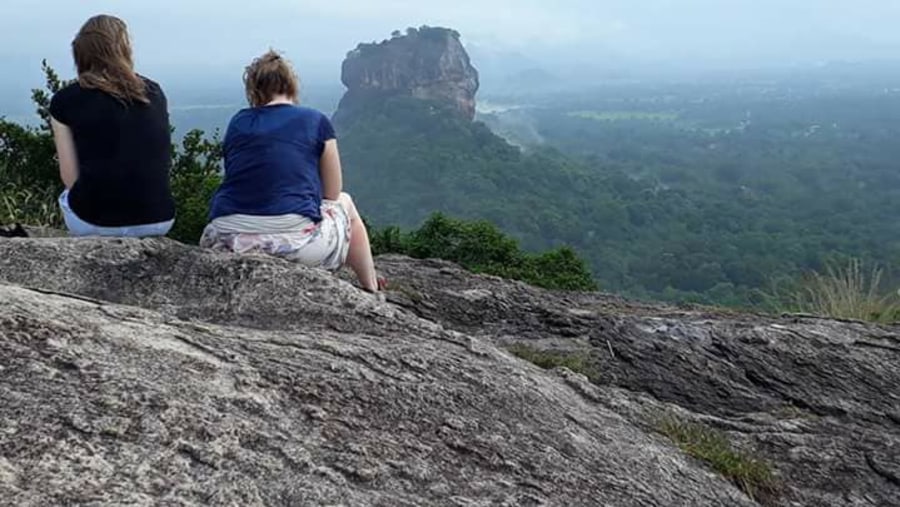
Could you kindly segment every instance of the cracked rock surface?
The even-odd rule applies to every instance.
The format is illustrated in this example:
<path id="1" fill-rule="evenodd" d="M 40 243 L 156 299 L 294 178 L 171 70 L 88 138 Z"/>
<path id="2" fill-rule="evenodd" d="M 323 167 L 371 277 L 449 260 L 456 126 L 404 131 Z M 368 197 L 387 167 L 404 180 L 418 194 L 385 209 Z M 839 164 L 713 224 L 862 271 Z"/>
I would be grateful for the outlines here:
<path id="1" fill-rule="evenodd" d="M 378 265 L 392 283 L 387 302 L 380 302 L 333 275 L 274 259 L 212 253 L 165 240 L 45 239 L 0 239 L 0 503 L 11 505 L 660 505 L 757 505 L 734 485 L 654 432 L 647 417 L 664 410 L 724 430 L 736 447 L 768 459 L 785 488 L 776 503 L 786 505 L 900 505 L 900 343 L 893 328 L 801 317 L 777 318 L 635 304 L 599 294 L 559 294 L 492 277 L 474 276 L 448 263 L 382 256 Z M 591 380 L 566 370 L 544 371 L 504 352 L 513 343 L 587 354 L 598 373 Z"/>

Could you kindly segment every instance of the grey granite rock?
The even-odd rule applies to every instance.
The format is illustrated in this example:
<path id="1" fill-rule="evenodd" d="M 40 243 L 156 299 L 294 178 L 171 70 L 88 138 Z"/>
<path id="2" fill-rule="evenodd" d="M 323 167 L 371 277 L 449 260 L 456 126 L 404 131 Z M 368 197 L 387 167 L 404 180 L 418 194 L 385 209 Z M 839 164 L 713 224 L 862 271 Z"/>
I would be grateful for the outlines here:
<path id="1" fill-rule="evenodd" d="M 455 31 L 443 28 L 424 28 L 380 43 L 362 44 L 348 54 L 342 65 L 342 81 L 348 89 L 334 118 L 338 122 L 361 102 L 376 101 L 391 95 L 402 95 L 450 104 L 471 120 L 475 115 L 475 96 L 479 87 L 479 77 Z"/>
<path id="2" fill-rule="evenodd" d="M 607 295 L 552 293 L 492 277 L 474 276 L 449 263 L 382 256 L 378 265 L 392 283 L 387 303 L 380 302 L 338 277 L 268 257 L 243 257 L 209 252 L 164 240 L 0 239 L 0 503 L 15 505 L 95 504 L 239 505 L 755 505 L 736 487 L 653 432 L 649 419 L 663 410 L 725 430 L 736 446 L 771 460 L 784 485 L 782 505 L 899 505 L 900 421 L 898 398 L 900 344 L 893 328 L 801 317 L 778 318 L 632 304 Z M 596 384 L 566 370 L 544 371 L 504 353 L 503 347 L 514 343 L 585 352 L 597 366 Z"/>

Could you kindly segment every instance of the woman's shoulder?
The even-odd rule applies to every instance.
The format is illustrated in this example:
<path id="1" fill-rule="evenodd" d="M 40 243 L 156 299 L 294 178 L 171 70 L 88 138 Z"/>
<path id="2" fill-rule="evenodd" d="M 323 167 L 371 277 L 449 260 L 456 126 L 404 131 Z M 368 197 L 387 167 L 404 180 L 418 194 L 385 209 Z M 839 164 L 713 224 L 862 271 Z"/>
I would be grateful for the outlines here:
<path id="1" fill-rule="evenodd" d="M 269 106 L 261 108 L 253 108 L 252 111 L 260 113 L 264 115 L 279 119 L 279 121 L 288 121 L 295 129 L 297 125 L 306 125 L 313 129 L 321 123 L 323 118 L 327 118 L 322 112 L 316 109 L 304 106 L 283 104 L 276 106 Z"/>
<path id="2" fill-rule="evenodd" d="M 244 118 L 252 117 L 256 112 L 256 108 L 249 107 L 247 108 L 242 108 L 237 111 L 233 114 L 231 118 L 230 123 L 234 123 Z"/>
<path id="3" fill-rule="evenodd" d="M 327 115 L 317 109 L 300 106 L 296 106 L 304 124 L 310 133 L 317 138 L 328 139 L 334 138 L 335 134 L 330 120 Z"/>
<path id="4" fill-rule="evenodd" d="M 52 99 L 55 100 L 65 100 L 70 98 L 75 97 L 83 93 L 84 89 L 80 85 L 77 79 L 72 81 L 58 90 L 54 93 Z"/>
<path id="5" fill-rule="evenodd" d="M 319 110 L 309 107 L 297 105 L 292 108 L 298 116 L 302 116 L 306 118 L 314 120 L 318 120 L 327 116 Z"/>
<path id="6" fill-rule="evenodd" d="M 77 109 L 79 104 L 83 102 L 82 99 L 86 91 L 90 91 L 82 88 L 77 80 L 75 80 L 55 92 L 51 98 L 49 106 L 49 112 L 56 120 L 67 124 L 70 118 L 73 108 Z"/>
<path id="7" fill-rule="evenodd" d="M 162 89 L 162 88 L 158 82 L 141 74 L 137 74 L 139 78 L 143 81 L 148 95 L 152 97 L 157 96 L 165 99 L 165 94 Z"/>
<path id="8" fill-rule="evenodd" d="M 230 138 L 232 134 L 252 130 L 255 123 L 254 119 L 258 113 L 255 108 L 250 107 L 240 109 L 233 114 L 228 122 L 225 141 L 227 142 Z"/>
<path id="9" fill-rule="evenodd" d="M 144 82 L 145 86 L 149 89 L 157 90 L 161 90 L 161 87 L 158 82 L 141 74 L 138 74 L 138 77 Z"/>
<path id="10" fill-rule="evenodd" d="M 300 121 L 306 124 L 315 126 L 319 124 L 323 118 L 327 119 L 326 115 L 320 111 L 309 107 L 289 105 L 274 106 L 250 107 L 241 109 L 234 113 L 229 122 L 229 127 L 233 127 L 246 124 L 258 125 L 260 118 L 263 122 L 270 121 L 276 121 L 280 122 L 288 121 L 290 125 L 297 125 L 296 121 Z"/>

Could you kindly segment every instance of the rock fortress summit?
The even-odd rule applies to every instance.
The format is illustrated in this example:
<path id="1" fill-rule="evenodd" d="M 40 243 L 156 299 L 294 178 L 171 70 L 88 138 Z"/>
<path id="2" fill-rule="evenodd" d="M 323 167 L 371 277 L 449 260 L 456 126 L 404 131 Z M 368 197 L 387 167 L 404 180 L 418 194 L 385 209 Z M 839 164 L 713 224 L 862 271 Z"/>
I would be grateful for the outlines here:
<path id="1" fill-rule="evenodd" d="M 456 31 L 444 28 L 423 27 L 419 29 L 408 29 L 406 36 L 395 32 L 394 37 L 379 43 L 361 44 L 348 54 L 342 65 L 342 82 L 348 89 L 341 101 L 334 120 L 339 123 L 347 115 L 369 102 L 397 96 L 406 96 L 449 104 L 470 120 L 475 119 L 475 97 L 479 87 L 478 71 L 473 67 Z"/>

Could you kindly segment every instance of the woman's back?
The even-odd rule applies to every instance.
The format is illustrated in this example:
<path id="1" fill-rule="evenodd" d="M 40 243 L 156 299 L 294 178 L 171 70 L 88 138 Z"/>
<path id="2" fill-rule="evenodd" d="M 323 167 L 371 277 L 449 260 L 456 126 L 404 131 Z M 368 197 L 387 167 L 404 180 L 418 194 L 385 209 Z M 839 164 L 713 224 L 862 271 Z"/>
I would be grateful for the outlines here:
<path id="1" fill-rule="evenodd" d="M 289 104 L 279 104 L 245 109 L 237 113 L 230 123 L 224 142 L 225 178 L 212 203 L 211 219 L 234 214 L 269 216 L 291 214 L 302 215 L 317 223 L 321 218 L 322 185 L 319 170 L 319 163 L 326 141 L 334 138 L 334 131 L 328 118 L 318 111 Z"/>
<path id="2" fill-rule="evenodd" d="M 95 225 L 112 227 L 161 222 L 171 219 L 175 212 L 169 186 L 169 175 L 171 164 L 171 137 L 166 98 L 158 84 L 142 77 L 146 87 L 147 103 L 137 101 L 125 102 L 101 90 L 84 88 L 75 82 L 55 94 L 51 102 L 50 111 L 53 118 L 69 127 L 72 133 L 78 157 L 78 178 L 69 193 L 69 204 L 80 218 Z"/>

